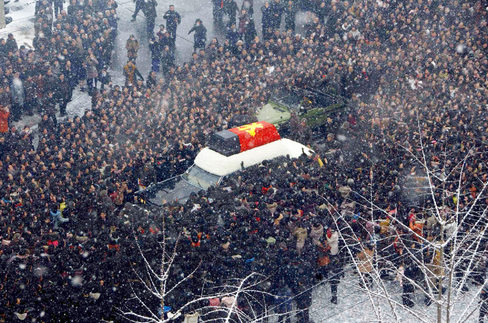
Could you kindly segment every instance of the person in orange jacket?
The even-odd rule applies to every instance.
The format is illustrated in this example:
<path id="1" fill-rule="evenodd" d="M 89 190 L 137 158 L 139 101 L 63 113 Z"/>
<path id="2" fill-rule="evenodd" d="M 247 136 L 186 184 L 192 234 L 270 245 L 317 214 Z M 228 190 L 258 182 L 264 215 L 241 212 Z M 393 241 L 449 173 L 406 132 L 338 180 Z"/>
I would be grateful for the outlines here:
<path id="1" fill-rule="evenodd" d="M 142 80 L 145 80 L 144 79 L 138 70 L 135 64 L 134 60 L 128 60 L 127 64 L 123 68 L 126 79 L 125 85 L 127 86 L 131 86 L 137 83 L 137 78 L 138 78 Z"/>

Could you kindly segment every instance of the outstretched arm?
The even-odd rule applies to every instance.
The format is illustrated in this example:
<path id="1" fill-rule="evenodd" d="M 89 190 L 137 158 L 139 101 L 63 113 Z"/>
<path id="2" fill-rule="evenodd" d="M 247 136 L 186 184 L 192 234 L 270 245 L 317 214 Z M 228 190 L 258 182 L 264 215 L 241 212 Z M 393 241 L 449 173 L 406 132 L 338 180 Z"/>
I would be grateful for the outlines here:
<path id="1" fill-rule="evenodd" d="M 138 70 L 136 67 L 135 72 L 135 73 L 143 82 L 144 80 L 144 79 L 142 75 Z"/>

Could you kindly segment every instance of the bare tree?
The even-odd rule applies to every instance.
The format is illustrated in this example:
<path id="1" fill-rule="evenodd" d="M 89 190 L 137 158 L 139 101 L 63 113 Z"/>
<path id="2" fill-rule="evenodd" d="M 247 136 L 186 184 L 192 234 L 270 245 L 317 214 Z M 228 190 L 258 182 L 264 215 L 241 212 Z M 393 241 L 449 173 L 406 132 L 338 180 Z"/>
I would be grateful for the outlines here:
<path id="1" fill-rule="evenodd" d="M 186 315 L 200 317 L 200 321 L 211 322 L 260 322 L 285 315 L 293 315 L 300 311 L 293 311 L 282 313 L 276 312 L 276 305 L 268 301 L 276 296 L 267 291 L 268 278 L 254 271 L 241 278 L 231 278 L 226 280 L 225 284 L 217 286 L 206 286 L 205 278 L 196 280 L 201 286 L 201 294 L 190 299 L 178 308 L 169 309 L 171 295 L 180 292 L 185 284 L 192 280 L 194 276 L 201 273 L 201 263 L 184 276 L 180 275 L 175 279 L 173 269 L 179 261 L 186 261 L 182 254 L 178 252 L 178 246 L 182 239 L 182 234 L 178 235 L 174 241 L 170 243 L 170 238 L 165 236 L 166 233 L 163 220 L 162 240 L 158 244 L 160 248 L 161 256 L 158 261 L 153 261 L 146 255 L 147 251 L 141 247 L 140 239 L 134 239 L 141 258 L 141 266 L 133 269 L 137 279 L 132 281 L 132 294 L 130 298 L 132 305 L 119 309 L 120 314 L 126 321 L 135 322 L 161 323 L 172 321 Z M 157 305 L 149 300 L 150 298 L 159 300 Z M 135 284 L 140 288 L 134 288 Z"/>
<path id="2" fill-rule="evenodd" d="M 486 219 L 487 205 L 483 203 L 487 197 L 486 190 L 488 183 L 486 176 L 470 177 L 466 168 L 482 154 L 482 149 L 470 149 L 458 163 L 453 163 L 448 152 L 451 147 L 444 143 L 442 158 L 430 158 L 423 136 L 421 125 L 418 121 L 418 144 L 391 142 L 407 151 L 416 164 L 411 171 L 411 176 L 417 178 L 418 186 L 403 188 L 412 190 L 411 194 L 425 195 L 422 204 L 406 218 L 400 218 L 395 210 L 383 209 L 375 202 L 372 182 L 369 196 L 361 192 L 354 192 L 354 197 L 350 196 L 338 207 L 324 197 L 329 205 L 329 211 L 337 228 L 345 249 L 359 278 L 361 289 L 367 296 L 376 320 L 400 322 L 410 317 L 419 322 L 464 322 L 472 320 L 479 306 L 477 301 L 485 282 L 484 274 L 477 273 L 481 267 L 484 271 L 486 260 L 486 243 L 488 223 Z M 397 286 L 385 277 L 385 273 L 395 276 L 404 286 L 408 285 L 424 298 L 424 305 L 407 304 L 410 294 L 399 293 Z M 357 219 L 356 228 L 351 226 L 347 203 L 359 203 L 364 211 Z M 481 277 L 469 292 L 467 286 L 476 273 Z M 375 165 L 370 167 L 370 178 L 373 183 Z M 394 255 L 387 251 L 394 248 L 400 252 Z M 478 166 L 480 170 L 487 165 L 481 160 Z M 477 181 L 479 189 L 475 189 L 472 181 Z M 417 273 L 415 277 L 410 274 L 413 267 Z M 386 221 L 388 225 L 382 226 L 381 221 Z M 364 269 L 370 265 L 370 271 Z M 387 231 L 379 233 L 383 228 Z"/>

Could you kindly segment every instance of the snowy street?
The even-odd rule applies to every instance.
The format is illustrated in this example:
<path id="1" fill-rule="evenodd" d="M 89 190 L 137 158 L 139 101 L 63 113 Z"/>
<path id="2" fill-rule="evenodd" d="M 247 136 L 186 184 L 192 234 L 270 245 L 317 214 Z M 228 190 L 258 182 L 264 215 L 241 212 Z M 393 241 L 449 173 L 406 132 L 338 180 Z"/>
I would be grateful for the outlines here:
<path id="1" fill-rule="evenodd" d="M 212 9 L 212 4 L 211 0 L 188 0 L 166 1 L 158 1 L 156 24 L 155 31 L 159 31 L 159 24 L 167 24 L 162 15 L 167 11 L 170 4 L 175 4 L 175 9 L 182 17 L 182 21 L 177 30 L 176 49 L 176 60 L 178 65 L 189 61 L 193 52 L 193 34 L 188 35 L 188 31 L 192 28 L 197 17 L 202 20 L 204 25 L 207 29 L 207 45 L 215 36 L 221 43 L 225 37 L 225 31 L 215 30 L 213 22 Z M 141 44 L 136 65 L 144 77 L 148 76 L 151 66 L 151 62 L 146 29 L 145 18 L 143 13 L 139 12 L 136 22 L 131 22 L 131 16 L 134 12 L 135 4 L 132 0 L 119 3 L 118 14 L 120 19 L 117 40 L 117 49 L 111 66 L 114 83 L 119 84 L 123 84 L 123 78 L 122 69 L 127 60 L 125 44 L 130 35 L 134 34 Z M 261 32 L 260 24 L 261 18 L 261 12 L 259 9 L 265 1 L 257 0 L 254 2 L 256 27 L 259 35 Z"/>

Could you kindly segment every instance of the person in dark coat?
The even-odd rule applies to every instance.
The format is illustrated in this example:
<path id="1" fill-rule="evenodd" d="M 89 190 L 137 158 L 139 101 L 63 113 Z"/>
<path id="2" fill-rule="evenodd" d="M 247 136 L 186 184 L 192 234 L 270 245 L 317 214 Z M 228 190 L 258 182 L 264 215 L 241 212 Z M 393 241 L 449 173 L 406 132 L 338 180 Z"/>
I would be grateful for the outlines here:
<path id="1" fill-rule="evenodd" d="M 103 66 L 101 71 L 99 74 L 99 80 L 101 84 L 101 85 L 100 89 L 103 90 L 105 86 L 110 84 L 111 80 L 110 74 L 109 74 L 107 70 L 107 66 Z"/>
<path id="2" fill-rule="evenodd" d="M 253 16 L 254 12 L 253 3 L 254 0 L 243 0 L 241 8 L 241 10 L 244 9 L 247 11 L 250 16 Z"/>
<path id="3" fill-rule="evenodd" d="M 224 4 L 224 0 L 214 0 L 212 1 L 213 5 L 213 20 L 215 25 L 219 27 L 222 27 L 223 25 L 223 17 L 224 11 L 223 13 Z"/>
<path id="4" fill-rule="evenodd" d="M 279 29 L 281 24 L 282 16 L 284 12 L 284 10 L 283 6 L 280 1 L 281 0 L 275 0 L 270 4 L 272 15 L 271 24 L 271 28 L 274 29 Z"/>
<path id="5" fill-rule="evenodd" d="M 71 99 L 72 95 L 72 92 L 68 82 L 66 79 L 64 74 L 60 74 L 59 77 L 56 88 L 55 97 L 56 100 L 59 105 L 60 109 L 60 113 L 62 117 L 66 115 L 66 109 L 67 105 Z"/>
<path id="6" fill-rule="evenodd" d="M 145 3 L 144 0 L 134 0 L 135 4 L 135 10 L 132 16 L 131 22 L 136 20 L 136 17 L 140 10 L 143 10 L 144 8 Z"/>
<path id="7" fill-rule="evenodd" d="M 153 36 L 155 24 L 155 20 L 157 16 L 156 5 L 157 7 L 157 2 L 154 0 L 148 0 L 145 4 L 143 10 L 144 13 L 146 17 L 146 23 L 148 38 L 154 37 Z"/>
<path id="8" fill-rule="evenodd" d="M 276 311 L 279 316 L 277 321 L 280 323 L 286 322 L 284 323 L 290 323 L 291 321 L 290 313 L 292 312 L 292 305 L 293 295 L 290 288 L 286 285 L 283 279 L 280 279 L 275 287 L 275 297 Z"/>
<path id="9" fill-rule="evenodd" d="M 151 71 L 148 76 L 146 80 L 146 86 L 149 88 L 153 88 L 157 83 L 157 78 L 156 73 L 155 71 Z"/>
<path id="10" fill-rule="evenodd" d="M 46 114 L 48 118 L 52 121 L 55 126 L 57 125 L 56 112 L 56 98 L 54 97 L 53 92 L 48 92 L 46 97 L 43 101 L 43 105 L 42 109 L 44 114 Z"/>
<path id="11" fill-rule="evenodd" d="M 224 0 L 224 13 L 228 15 L 229 19 L 227 26 L 232 26 L 230 25 L 236 24 L 237 15 L 238 9 L 237 3 L 233 0 Z"/>
<path id="12" fill-rule="evenodd" d="M 24 108 L 25 110 L 27 115 L 32 116 L 33 114 L 34 109 L 37 105 L 37 99 L 36 94 L 35 83 L 32 76 L 30 75 L 29 74 L 24 82 L 25 99 Z"/>
<path id="13" fill-rule="evenodd" d="M 246 46 L 250 47 L 255 38 L 257 34 L 255 24 L 254 19 L 251 15 L 249 18 L 249 22 L 246 29 L 244 36 L 244 40 L 246 44 Z"/>
<path id="14" fill-rule="evenodd" d="M 203 24 L 202 20 L 198 19 L 195 22 L 194 26 L 192 27 L 188 33 L 189 34 L 193 32 L 195 32 L 194 37 L 194 52 L 196 52 L 198 48 L 199 49 L 204 49 L 206 44 L 206 38 L 207 30 L 205 26 Z"/>
<path id="15" fill-rule="evenodd" d="M 329 8 L 326 2 L 327 1 L 322 1 L 316 6 L 315 11 L 316 14 L 319 19 L 320 23 L 323 24 L 325 20 L 326 16 L 327 18 Z"/>
<path id="16" fill-rule="evenodd" d="M 59 13 L 60 14 L 63 9 L 63 5 L 64 1 L 62 0 L 54 0 L 54 11 L 55 17 L 57 17 Z"/>
<path id="17" fill-rule="evenodd" d="M 169 45 L 166 45 L 163 49 L 162 53 L 161 54 L 161 69 L 163 73 L 163 74 L 167 74 L 170 69 L 170 68 L 174 66 L 175 58 L 174 53 L 171 49 Z"/>
<path id="18" fill-rule="evenodd" d="M 265 40 L 269 39 L 269 38 L 271 34 L 270 29 L 272 25 L 272 9 L 270 5 L 269 1 L 265 1 L 264 5 L 261 7 L 262 17 L 262 31 L 263 37 Z"/>
<path id="19" fill-rule="evenodd" d="M 7 40 L 5 44 L 5 49 L 6 53 L 12 52 L 13 53 L 17 51 L 18 50 L 18 46 L 14 37 L 13 34 L 9 33 L 8 36 Z"/>
<path id="20" fill-rule="evenodd" d="M 227 32 L 226 37 L 230 44 L 230 46 L 233 50 L 236 46 L 236 44 L 239 39 L 239 34 L 237 30 L 235 25 L 231 25 Z"/>
<path id="21" fill-rule="evenodd" d="M 285 29 L 286 31 L 291 30 L 294 34 L 295 30 L 295 19 L 297 11 L 297 9 L 294 1 L 290 0 L 289 0 L 286 5 L 284 9 L 285 17 Z"/>
<path id="22" fill-rule="evenodd" d="M 331 262 L 329 265 L 328 279 L 330 284 L 332 298 L 331 296 L 331 303 L 336 304 L 337 304 L 338 300 L 337 299 L 337 292 L 340 281 L 341 276 L 343 271 L 341 259 L 337 256 L 331 256 Z"/>
<path id="23" fill-rule="evenodd" d="M 173 48 L 175 47 L 175 46 L 177 27 L 181 22 L 181 17 L 179 13 L 175 11 L 175 9 L 174 5 L 169 5 L 169 10 L 165 13 L 163 17 L 166 21 L 166 28 L 170 34 Z"/>
<path id="24" fill-rule="evenodd" d="M 71 0 L 70 3 L 67 8 L 67 12 L 68 16 L 75 16 L 76 12 L 80 9 L 80 7 L 77 2 L 77 0 Z"/>
<path id="25" fill-rule="evenodd" d="M 412 296 L 414 292 L 414 286 L 412 282 L 418 279 L 419 270 L 418 266 L 414 263 L 410 257 L 406 257 L 404 264 L 404 275 L 405 277 L 403 281 L 403 288 L 402 301 L 403 305 L 410 307 L 414 307 L 414 303 L 412 300 Z"/>

